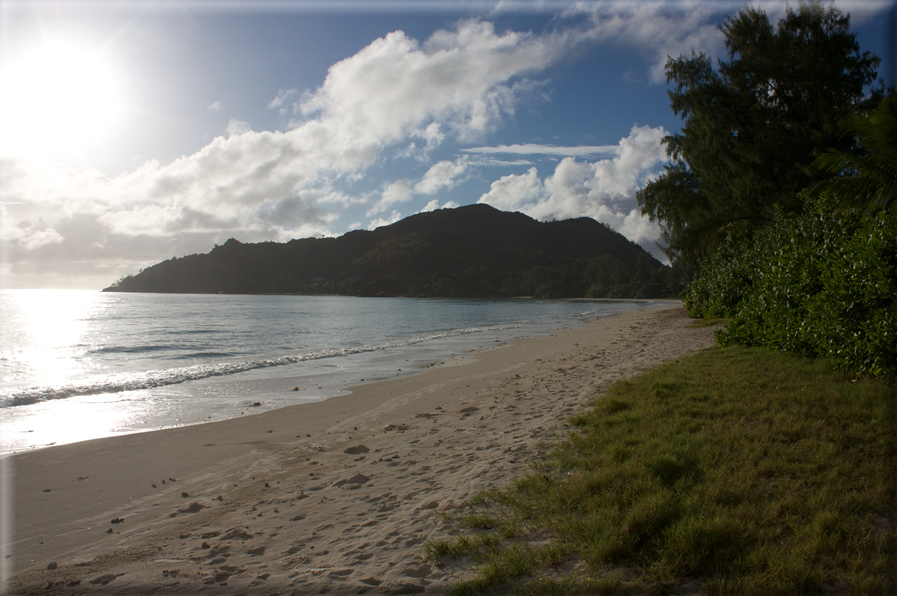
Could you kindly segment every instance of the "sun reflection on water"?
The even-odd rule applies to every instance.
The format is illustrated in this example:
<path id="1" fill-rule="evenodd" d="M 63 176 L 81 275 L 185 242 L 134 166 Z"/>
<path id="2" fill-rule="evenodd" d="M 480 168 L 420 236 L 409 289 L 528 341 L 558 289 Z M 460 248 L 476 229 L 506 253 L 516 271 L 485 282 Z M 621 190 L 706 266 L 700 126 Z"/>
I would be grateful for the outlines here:
<path id="1" fill-rule="evenodd" d="M 18 408 L 10 408 L 0 419 L 0 453 L 9 453 L 58 444 L 64 444 L 110 436 L 120 433 L 141 430 L 140 420 L 144 413 L 140 401 L 124 400 L 121 394 L 105 394 L 101 395 L 81 396 L 38 403 Z"/>
<path id="2" fill-rule="evenodd" d="M 4 385 L 23 381 L 25 377 L 32 383 L 44 385 L 57 385 L 66 384 L 84 376 L 89 366 L 89 359 L 83 358 L 92 346 L 83 343 L 92 322 L 108 304 L 103 294 L 95 291 L 71 290 L 5 290 L 0 293 L 0 312 L 4 313 L 3 336 L 0 340 L 0 363 Z"/>

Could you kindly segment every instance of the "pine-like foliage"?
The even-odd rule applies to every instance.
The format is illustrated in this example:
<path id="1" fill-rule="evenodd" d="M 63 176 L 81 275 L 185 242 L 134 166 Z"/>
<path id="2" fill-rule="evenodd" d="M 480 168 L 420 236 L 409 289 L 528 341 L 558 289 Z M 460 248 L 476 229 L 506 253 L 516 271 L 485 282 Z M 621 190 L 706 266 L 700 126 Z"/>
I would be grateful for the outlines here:
<path id="1" fill-rule="evenodd" d="M 671 162 L 663 174 L 640 191 L 638 197 L 642 212 L 661 224 L 671 259 L 694 263 L 713 253 L 721 241 L 736 228 L 746 235 L 771 221 L 776 211 L 799 214 L 804 208 L 798 193 L 825 176 L 809 165 L 827 146 L 846 151 L 854 141 L 841 135 L 844 119 L 869 107 L 865 91 L 874 83 L 879 59 L 868 52 L 860 52 L 848 17 L 833 6 L 824 9 L 819 3 L 801 3 L 796 11 L 789 9 L 775 29 L 762 9 L 745 8 L 722 25 L 728 57 L 714 68 L 710 57 L 700 53 L 669 60 L 666 67 L 672 110 L 685 121 L 681 131 L 664 139 Z"/>

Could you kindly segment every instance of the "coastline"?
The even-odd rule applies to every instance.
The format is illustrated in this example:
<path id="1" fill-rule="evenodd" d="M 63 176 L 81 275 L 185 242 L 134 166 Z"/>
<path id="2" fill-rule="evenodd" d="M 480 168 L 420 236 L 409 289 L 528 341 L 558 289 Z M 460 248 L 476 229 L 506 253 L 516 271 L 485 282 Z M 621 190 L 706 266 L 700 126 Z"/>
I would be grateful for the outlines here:
<path id="1" fill-rule="evenodd" d="M 652 307 L 659 302 L 616 301 L 604 302 L 556 301 L 488 301 L 342 298 L 273 302 L 264 297 L 246 297 L 246 302 L 235 302 L 230 297 L 207 304 L 204 299 L 145 296 L 114 297 L 112 309 L 129 313 L 118 321 L 99 319 L 81 345 L 103 344 L 104 348 L 85 350 L 72 346 L 77 355 L 69 360 L 64 351 L 50 349 L 42 365 L 46 372 L 59 368 L 64 372 L 55 381 L 31 375 L 21 360 L 14 362 L 0 394 L 0 455 L 101 438 L 240 417 L 282 407 L 344 395 L 354 385 L 416 374 L 439 362 L 504 343 L 548 333 L 619 311 Z M 82 301 L 80 309 L 86 312 L 107 307 L 106 298 Z M 169 325 L 159 328 L 153 324 L 166 308 L 176 310 Z M 237 341 L 220 327 L 219 322 L 223 317 L 231 318 Z M 14 340 L 6 349 L 26 351 L 40 346 L 18 346 Z M 183 316 L 203 304 L 203 316 Z M 83 371 L 67 379 L 65 371 Z M 133 319 L 139 334 L 126 324 Z M 276 324 L 285 318 L 292 324 Z"/>
<path id="2" fill-rule="evenodd" d="M 448 531 L 440 515 L 482 489 L 502 484 L 524 471 L 538 441 L 549 441 L 563 432 L 562 421 L 613 382 L 670 359 L 714 344 L 712 329 L 689 329 L 681 304 L 673 304 L 608 317 L 550 335 L 517 341 L 435 366 L 422 374 L 353 387 L 352 394 L 234 419 L 51 447 L 3 458 L 3 486 L 12 503 L 3 514 L 14 522 L 5 551 L 9 593 L 80 593 L 84 592 L 143 593 L 294 591 L 302 594 L 328 588 L 342 593 L 437 593 L 466 570 L 419 563 L 423 543 Z"/>

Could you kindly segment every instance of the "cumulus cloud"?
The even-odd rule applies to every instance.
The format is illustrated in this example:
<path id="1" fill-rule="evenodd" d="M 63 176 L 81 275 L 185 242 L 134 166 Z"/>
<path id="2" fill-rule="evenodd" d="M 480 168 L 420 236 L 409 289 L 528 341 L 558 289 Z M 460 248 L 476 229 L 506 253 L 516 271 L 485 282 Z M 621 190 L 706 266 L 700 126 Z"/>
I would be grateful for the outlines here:
<path id="1" fill-rule="evenodd" d="M 536 168 L 532 167 L 525 174 L 519 175 L 513 174 L 504 176 L 491 184 L 490 191 L 483 195 L 477 202 L 488 204 L 500 210 L 508 211 L 525 210 L 537 205 L 544 197 L 544 189 Z"/>
<path id="2" fill-rule="evenodd" d="M 370 221 L 367 230 L 373 230 L 379 227 L 389 225 L 398 221 L 403 217 L 400 212 L 394 210 L 389 217 L 375 219 Z"/>
<path id="3" fill-rule="evenodd" d="M 278 109 L 281 115 L 287 115 L 293 108 L 293 100 L 300 95 L 297 89 L 280 89 L 277 95 L 268 105 L 268 109 Z"/>
<path id="4" fill-rule="evenodd" d="M 222 109 L 222 105 L 220 100 L 216 100 L 206 108 L 207 111 L 214 112 L 218 112 Z"/>
<path id="5" fill-rule="evenodd" d="M 235 119 L 231 119 L 228 124 L 226 128 L 226 132 L 228 136 L 241 135 L 251 131 L 251 127 L 248 123 Z"/>
<path id="6" fill-rule="evenodd" d="M 638 243 L 657 256 L 662 255 L 655 245 L 660 237 L 660 229 L 640 213 L 635 196 L 638 189 L 655 175 L 659 166 L 666 158 L 661 139 L 668 134 L 662 127 L 644 127 L 633 127 L 629 135 L 621 140 L 613 158 L 590 162 L 582 162 L 570 157 L 564 158 L 550 175 L 541 180 L 536 167 L 531 168 L 524 174 L 504 176 L 492 183 L 490 189 L 478 201 L 507 211 L 520 211 L 541 220 L 558 219 L 587 216 L 607 224 L 631 240 Z"/>
<path id="7" fill-rule="evenodd" d="M 435 148 L 449 135 L 464 141 L 477 139 L 498 126 L 504 115 L 513 113 L 519 98 L 532 90 L 534 84 L 525 78 L 537 73 L 556 61 L 574 46 L 586 40 L 579 29 L 539 36 L 512 31 L 498 33 L 491 22 L 471 20 L 460 23 L 455 30 L 439 30 L 422 43 L 398 30 L 376 40 L 356 54 L 332 66 L 323 85 L 313 93 L 302 98 L 298 108 L 304 117 L 314 119 L 328 129 L 333 143 L 343 148 L 355 146 L 382 146 L 417 139 L 426 147 Z M 308 120 L 295 122 L 296 131 L 307 126 Z"/>
<path id="8" fill-rule="evenodd" d="M 58 243 L 62 241 L 62 237 L 54 228 L 46 228 L 46 229 L 35 231 L 18 240 L 18 244 L 27 250 L 31 250 L 53 243 Z"/>
<path id="9" fill-rule="evenodd" d="M 449 190 L 463 180 L 468 168 L 467 158 L 462 157 L 454 162 L 450 161 L 442 161 L 431 166 L 421 179 L 414 185 L 409 179 L 402 179 L 383 185 L 379 198 L 367 211 L 368 217 L 387 211 L 397 204 L 409 202 L 416 195 L 432 195 L 440 191 Z M 424 211 L 438 208 L 438 200 L 433 200 L 427 205 L 433 207 Z"/>
<path id="10" fill-rule="evenodd" d="M 562 147 L 552 145 L 530 144 L 515 144 L 513 145 L 501 145 L 489 147 L 477 147 L 467 148 L 462 151 L 466 153 L 488 155 L 541 155 L 564 156 L 576 156 L 615 155 L 620 148 L 615 145 Z"/>
<path id="11" fill-rule="evenodd" d="M 454 201 L 449 201 L 444 204 L 440 206 L 438 199 L 431 199 L 418 213 L 425 213 L 434 211 L 438 209 L 451 209 L 459 207 L 460 205 Z"/>
<path id="12" fill-rule="evenodd" d="M 381 193 L 381 197 L 367 213 L 368 216 L 383 212 L 396 203 L 402 203 L 411 199 L 413 194 L 409 179 L 401 179 L 385 185 Z"/>
<path id="13" fill-rule="evenodd" d="M 691 2 L 682 10 L 671 10 L 668 4 L 661 2 L 629 2 L 609 1 L 602 2 L 576 3 L 566 11 L 566 15 L 584 15 L 590 19 L 589 35 L 597 42 L 632 48 L 642 54 L 650 61 L 649 78 L 657 84 L 665 81 L 664 67 L 668 56 L 689 55 L 692 50 L 718 55 L 723 48 L 724 38 L 713 18 L 726 13 L 726 7 L 714 2 Z M 741 6 L 732 9 L 737 11 Z"/>
<path id="14" fill-rule="evenodd" d="M 447 190 L 452 188 L 462 181 L 468 169 L 468 163 L 466 159 L 462 158 L 454 162 L 448 161 L 442 161 L 431 166 L 424 176 L 414 187 L 415 192 L 423 194 L 434 194 L 442 190 Z"/>
<path id="15" fill-rule="evenodd" d="M 491 22 L 469 19 L 420 41 L 398 30 L 374 41 L 354 55 L 331 66 L 320 88 L 303 94 L 294 89 L 281 90 L 268 106 L 294 118 L 286 132 L 255 131 L 245 122 L 231 119 L 225 133 L 195 152 L 163 165 L 155 160 L 113 178 L 105 177 L 95 170 L 54 168 L 0 155 L 0 199 L 3 211 L 0 251 L 14 263 L 8 271 L 40 270 L 116 276 L 174 255 L 202 252 L 232 236 L 250 242 L 329 233 L 329 224 L 348 205 L 374 199 L 376 193 L 353 198 L 343 191 L 389 157 L 410 148 L 407 156 L 424 160 L 448 140 L 479 144 L 540 89 L 539 75 L 586 44 L 610 42 L 649 47 L 652 52 L 670 51 L 679 44 L 713 42 L 697 11 L 659 18 L 660 8 L 615 4 L 605 11 L 584 12 L 547 34 L 497 30 Z M 631 174 L 643 164 L 622 145 L 613 159 L 586 164 L 567 157 L 550 177 L 540 181 L 536 172 L 499 179 L 482 199 L 503 206 L 525 208 L 542 217 L 595 214 L 604 222 L 618 216 L 628 232 L 642 238 L 651 231 L 638 232 L 638 218 L 625 219 L 634 184 Z M 481 150 L 465 159 L 435 163 L 418 182 L 398 181 L 381 190 L 370 215 L 391 212 L 390 216 L 372 220 L 369 227 L 387 224 L 401 216 L 395 208 L 415 193 L 430 195 L 453 187 L 468 177 L 473 166 L 522 163 L 526 160 L 500 160 Z M 47 220 L 37 228 L 19 225 L 42 216 Z M 531 148 L 504 149 L 504 153 L 521 155 Z M 571 157 L 587 157 L 583 152 L 570 152 Z"/>

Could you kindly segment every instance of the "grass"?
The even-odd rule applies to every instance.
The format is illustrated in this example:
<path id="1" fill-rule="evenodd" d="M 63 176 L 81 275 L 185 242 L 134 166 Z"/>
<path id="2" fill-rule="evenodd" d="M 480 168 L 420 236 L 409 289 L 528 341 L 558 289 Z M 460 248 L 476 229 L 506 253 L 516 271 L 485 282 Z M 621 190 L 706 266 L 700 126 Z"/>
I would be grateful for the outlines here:
<path id="1" fill-rule="evenodd" d="M 709 319 L 697 319 L 689 325 L 689 328 L 699 328 L 713 326 L 728 326 L 732 319 L 726 318 L 711 318 Z"/>
<path id="2" fill-rule="evenodd" d="M 452 540 L 427 543 L 424 556 L 439 563 L 460 558 L 476 567 L 476 576 L 453 587 L 453 594 L 659 594 L 697 591 L 704 594 L 895 594 L 895 532 L 895 389 L 880 381 L 854 380 L 836 375 L 826 365 L 766 350 L 735 347 L 705 351 L 614 386 L 587 411 L 570 420 L 577 428 L 510 486 L 477 495 L 455 519 L 457 534 Z"/>

